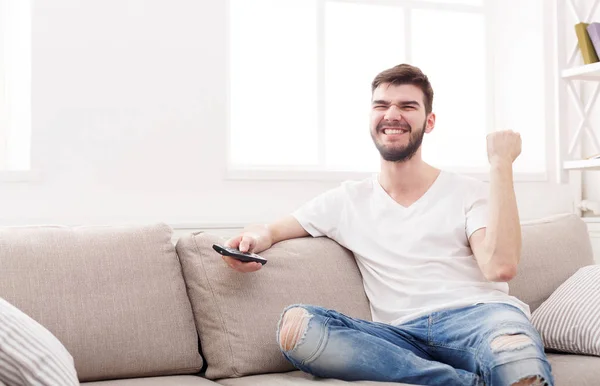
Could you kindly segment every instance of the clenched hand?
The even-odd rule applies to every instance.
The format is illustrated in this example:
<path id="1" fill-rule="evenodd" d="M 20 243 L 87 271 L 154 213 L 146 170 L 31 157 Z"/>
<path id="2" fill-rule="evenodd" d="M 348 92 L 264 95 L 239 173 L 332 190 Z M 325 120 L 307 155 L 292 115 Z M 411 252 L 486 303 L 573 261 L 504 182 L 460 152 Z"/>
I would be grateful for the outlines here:
<path id="1" fill-rule="evenodd" d="M 521 153 L 521 139 L 520 134 L 510 130 L 502 131 L 493 132 L 487 135 L 487 147 L 488 159 L 491 164 L 505 163 L 512 164 Z"/>

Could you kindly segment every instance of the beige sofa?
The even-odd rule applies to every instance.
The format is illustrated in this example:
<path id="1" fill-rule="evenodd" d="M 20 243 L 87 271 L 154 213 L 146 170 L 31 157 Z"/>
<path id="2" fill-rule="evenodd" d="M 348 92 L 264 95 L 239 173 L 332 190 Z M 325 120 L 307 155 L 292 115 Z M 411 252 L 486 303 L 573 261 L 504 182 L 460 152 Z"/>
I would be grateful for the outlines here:
<path id="1" fill-rule="evenodd" d="M 205 233 L 186 234 L 173 246 L 171 229 L 163 224 L 137 227 L 29 227 L 0 229 L 0 295 L 38 321 L 59 338 L 73 356 L 80 381 L 92 385 L 121 386 L 128 385 L 261 385 L 270 386 L 307 385 L 319 382 L 336 385 L 348 383 L 332 379 L 320 380 L 294 370 L 279 353 L 276 341 L 276 324 L 284 306 L 295 303 L 319 304 L 359 318 L 370 319 L 369 303 L 364 293 L 359 272 L 351 254 L 333 241 L 323 238 L 307 238 L 291 240 L 277 244 L 263 254 L 269 261 L 265 268 L 253 274 L 241 274 L 229 269 L 211 247 L 214 242 L 222 242 L 225 238 Z M 586 225 L 574 215 L 565 215 L 523 224 L 524 249 L 518 277 L 511 283 L 511 292 L 536 309 L 557 287 L 580 267 L 594 263 Z M 551 353 L 550 358 L 557 385 L 600 385 L 600 357 Z M 363 381 L 357 385 L 382 385 L 389 384 Z"/>

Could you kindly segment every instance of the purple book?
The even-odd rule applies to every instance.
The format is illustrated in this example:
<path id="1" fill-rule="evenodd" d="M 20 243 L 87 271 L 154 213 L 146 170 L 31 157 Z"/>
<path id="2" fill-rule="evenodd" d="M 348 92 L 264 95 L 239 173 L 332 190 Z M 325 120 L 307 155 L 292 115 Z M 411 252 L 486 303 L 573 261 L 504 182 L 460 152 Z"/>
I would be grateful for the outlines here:
<path id="1" fill-rule="evenodd" d="M 591 22 L 587 27 L 587 31 L 591 41 L 593 45 L 597 55 L 600 57 L 600 23 L 596 22 Z"/>

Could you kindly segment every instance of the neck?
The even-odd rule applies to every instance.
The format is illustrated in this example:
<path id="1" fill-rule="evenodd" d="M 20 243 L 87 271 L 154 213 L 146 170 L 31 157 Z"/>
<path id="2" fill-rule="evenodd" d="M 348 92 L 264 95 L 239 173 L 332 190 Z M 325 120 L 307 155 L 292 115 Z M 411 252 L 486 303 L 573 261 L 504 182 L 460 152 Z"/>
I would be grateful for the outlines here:
<path id="1" fill-rule="evenodd" d="M 430 186 L 439 174 L 440 170 L 433 167 L 422 160 L 421 155 L 421 149 L 419 149 L 410 160 L 402 162 L 394 162 L 381 160 L 379 182 L 383 189 L 390 194 L 403 194 L 413 192 L 416 190 L 420 190 L 425 186 Z"/>

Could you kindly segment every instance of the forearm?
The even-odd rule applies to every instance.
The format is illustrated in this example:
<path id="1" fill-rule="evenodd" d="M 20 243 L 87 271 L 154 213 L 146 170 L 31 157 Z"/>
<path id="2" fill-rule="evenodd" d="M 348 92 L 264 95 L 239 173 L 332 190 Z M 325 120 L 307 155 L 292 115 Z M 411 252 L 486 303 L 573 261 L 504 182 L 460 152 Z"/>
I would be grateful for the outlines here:
<path id="1" fill-rule="evenodd" d="M 485 238 L 485 247 L 487 260 L 484 264 L 485 269 L 490 276 L 502 281 L 509 280 L 515 275 L 521 252 L 522 244 L 520 222 L 513 181 L 512 162 L 503 162 L 499 161 L 491 163 L 490 174 L 489 212 Z"/>
<path id="2" fill-rule="evenodd" d="M 269 224 L 258 224 L 249 226 L 244 229 L 244 233 L 249 233 L 257 240 L 256 251 L 262 251 L 267 249 L 278 242 L 290 239 L 309 236 L 309 234 L 293 216 L 289 215 Z"/>

